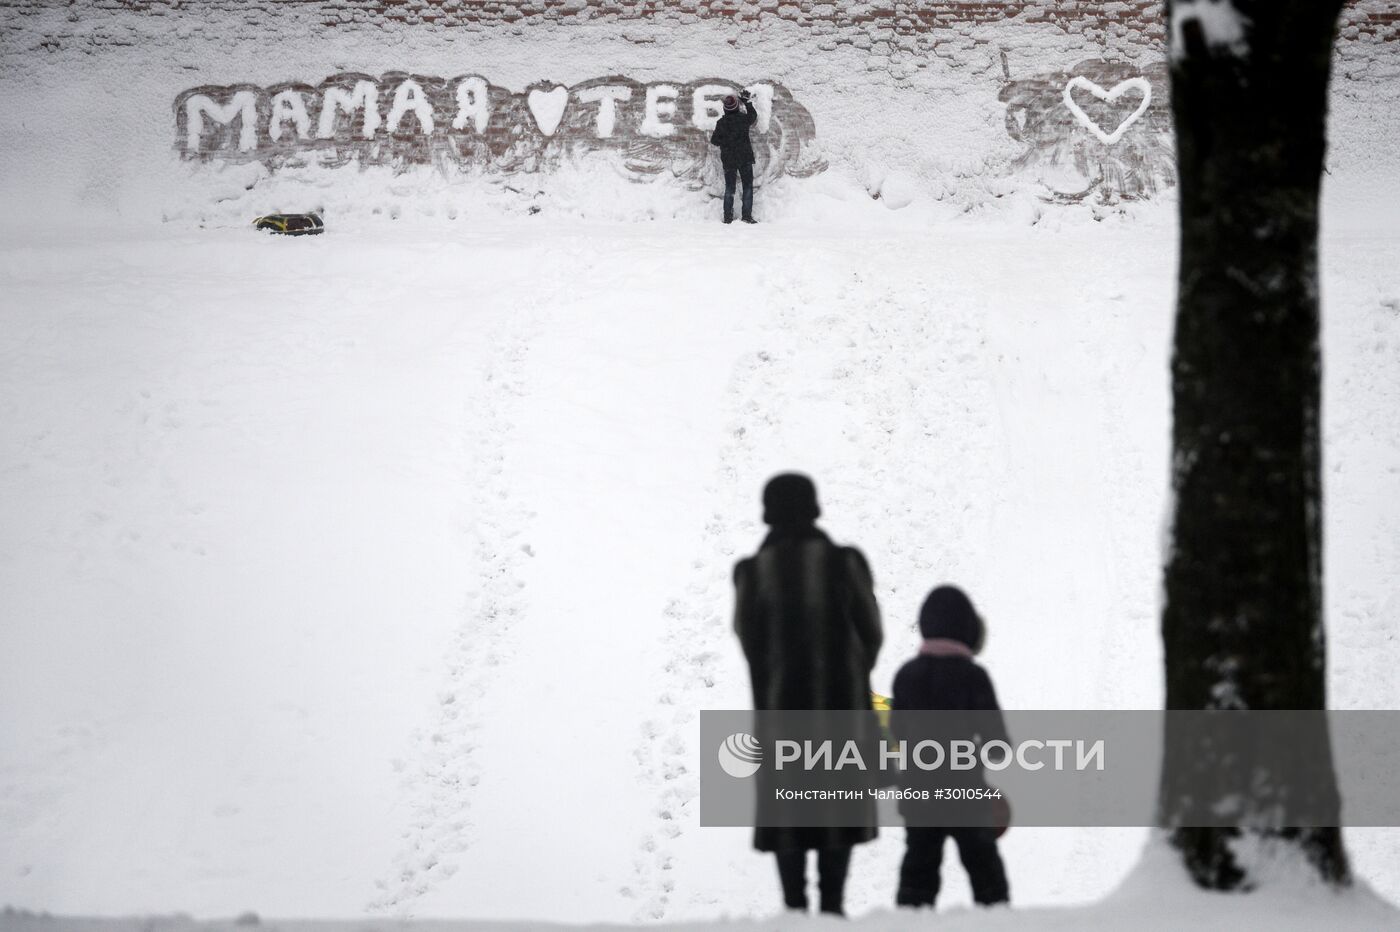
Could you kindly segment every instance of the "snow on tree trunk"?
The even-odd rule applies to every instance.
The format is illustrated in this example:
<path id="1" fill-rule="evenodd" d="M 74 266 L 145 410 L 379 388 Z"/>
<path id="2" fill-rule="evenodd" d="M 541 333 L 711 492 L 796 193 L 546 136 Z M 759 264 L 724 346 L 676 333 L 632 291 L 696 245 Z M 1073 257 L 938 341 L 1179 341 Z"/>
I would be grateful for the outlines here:
<path id="1" fill-rule="evenodd" d="M 1168 709 L 1324 709 L 1325 642 L 1322 612 L 1320 436 L 1320 370 L 1317 232 L 1331 49 L 1341 0 L 1168 0 L 1172 88 L 1180 183 L 1180 266 L 1174 354 L 1172 359 L 1174 524 L 1166 569 L 1163 627 Z M 1338 828 L 1257 830 L 1178 828 L 1170 834 L 1196 884 L 1213 889 L 1249 888 L 1252 878 L 1235 848 L 1242 835 L 1263 836 L 1271 848 L 1302 857 L 1329 883 L 1348 883 L 1348 867 Z M 1214 749 L 1169 736 L 1162 785 L 1163 817 L 1179 810 L 1187 782 L 1238 764 Z M 1340 811 L 1327 731 L 1322 726 L 1299 737 L 1298 754 L 1322 761 L 1323 780 L 1274 790 L 1276 795 L 1308 796 Z M 1260 816 L 1273 799 L 1259 799 Z"/>

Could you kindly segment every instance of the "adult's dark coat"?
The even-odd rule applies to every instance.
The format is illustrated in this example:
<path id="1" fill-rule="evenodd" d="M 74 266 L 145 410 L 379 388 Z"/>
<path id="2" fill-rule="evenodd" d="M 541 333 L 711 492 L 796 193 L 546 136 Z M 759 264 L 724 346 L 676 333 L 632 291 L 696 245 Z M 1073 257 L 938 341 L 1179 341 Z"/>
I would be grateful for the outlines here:
<path id="1" fill-rule="evenodd" d="M 746 106 L 725 112 L 718 120 L 710 140 L 712 144 L 720 148 L 722 167 L 728 172 L 756 162 L 750 139 L 749 132 L 757 119 L 757 112 L 754 104 L 751 100 Z"/>
<path id="2" fill-rule="evenodd" d="M 735 628 L 750 667 L 755 710 L 870 710 L 870 676 L 883 636 L 868 563 L 857 549 L 835 545 L 823 532 L 810 525 L 796 528 L 774 528 L 755 555 L 738 563 L 735 569 L 736 601 Z M 868 841 L 877 836 L 874 800 L 868 800 L 854 825 L 833 827 L 757 827 L 753 845 L 760 851 L 842 847 Z M 758 778 L 760 818 L 773 795 L 767 767 Z"/>

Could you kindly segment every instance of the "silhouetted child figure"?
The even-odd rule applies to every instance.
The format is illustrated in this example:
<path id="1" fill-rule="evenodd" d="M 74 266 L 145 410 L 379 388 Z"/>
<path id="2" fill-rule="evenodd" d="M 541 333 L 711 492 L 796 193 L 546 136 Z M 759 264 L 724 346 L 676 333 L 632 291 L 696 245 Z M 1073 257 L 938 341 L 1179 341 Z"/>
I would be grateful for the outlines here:
<path id="1" fill-rule="evenodd" d="M 983 740 L 1006 739 L 999 708 L 989 674 L 972 659 L 981 650 L 986 628 L 966 595 L 957 587 L 941 586 L 931 591 L 921 610 L 919 622 L 924 641 L 918 656 L 906 663 L 895 677 L 891 707 L 897 712 L 907 710 L 966 710 L 998 713 L 992 718 L 995 734 L 982 734 Z M 990 827 L 930 827 L 911 825 L 906 828 L 906 853 L 901 866 L 897 906 L 932 907 L 939 891 L 942 854 L 945 841 L 951 837 L 957 845 L 962 863 L 970 879 L 975 902 L 986 905 L 1009 902 L 1009 887 L 997 846 L 997 829 Z M 986 785 L 980 768 L 962 776 L 972 783 Z M 901 806 L 907 817 L 912 810 Z"/>

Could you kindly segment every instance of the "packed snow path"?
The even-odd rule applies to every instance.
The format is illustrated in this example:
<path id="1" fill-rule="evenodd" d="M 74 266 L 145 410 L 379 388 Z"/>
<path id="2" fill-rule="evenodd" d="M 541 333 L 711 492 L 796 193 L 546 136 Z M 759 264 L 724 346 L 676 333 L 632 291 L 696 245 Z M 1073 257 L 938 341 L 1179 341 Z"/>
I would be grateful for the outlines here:
<path id="1" fill-rule="evenodd" d="M 382 221 L 301 242 L 235 229 L 1 242 L 0 499 L 1 656 L 0 835 L 0 901 L 63 912 L 303 915 L 402 914 L 626 921 L 768 914 L 777 899 L 772 863 L 748 850 L 748 832 L 699 830 L 695 808 L 696 711 L 748 704 L 747 674 L 729 629 L 731 564 L 760 541 L 758 490 L 772 471 L 801 467 L 816 476 L 830 533 L 871 557 L 888 636 L 874 682 L 881 689 L 914 646 L 913 619 L 926 589 L 948 579 L 967 587 L 991 621 L 987 660 L 1007 707 L 1154 707 L 1160 700 L 1156 591 L 1165 484 L 1173 230 L 1165 214 L 1062 225 L 1057 231 L 963 220 L 934 230 L 846 234 L 801 224 L 734 228 L 682 222 L 625 225 L 503 220 L 470 228 Z M 1326 258 L 1329 589 L 1334 705 L 1392 708 L 1400 499 L 1400 295 L 1393 277 L 1396 232 L 1330 230 Z M 1019 904 L 1072 903 L 1108 892 L 1134 861 L 1142 831 L 1012 830 L 1004 849 Z M 849 904 L 856 913 L 889 903 L 899 831 L 857 852 Z M 1351 833 L 1359 871 L 1397 897 L 1394 832 Z M 948 903 L 966 902 L 965 884 L 949 859 Z"/>

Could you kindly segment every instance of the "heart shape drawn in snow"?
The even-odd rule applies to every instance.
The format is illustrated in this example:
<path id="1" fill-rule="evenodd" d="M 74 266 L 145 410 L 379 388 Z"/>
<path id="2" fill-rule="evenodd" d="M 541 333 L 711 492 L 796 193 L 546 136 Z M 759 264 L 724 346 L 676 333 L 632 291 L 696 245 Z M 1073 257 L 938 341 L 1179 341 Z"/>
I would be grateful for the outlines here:
<path id="1" fill-rule="evenodd" d="M 562 119 L 568 100 L 569 93 L 567 88 L 561 85 L 548 90 L 534 89 L 529 91 L 527 97 L 527 105 L 541 132 L 546 136 L 553 136 Z"/>
<path id="2" fill-rule="evenodd" d="M 1119 83 L 1110 90 L 1106 90 L 1086 77 L 1079 75 L 1070 79 L 1063 90 L 1063 100 L 1065 105 L 1085 127 L 1089 129 L 1101 142 L 1111 145 L 1119 141 L 1130 126 L 1138 120 L 1150 105 L 1152 92 L 1150 83 L 1143 77 L 1130 78 Z M 1076 87 L 1086 90 L 1101 100 L 1111 103 L 1130 90 L 1136 89 L 1143 95 L 1140 104 L 1110 133 L 1106 133 L 1078 104 L 1072 97 L 1072 92 Z"/>

